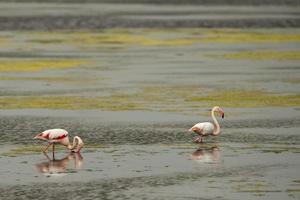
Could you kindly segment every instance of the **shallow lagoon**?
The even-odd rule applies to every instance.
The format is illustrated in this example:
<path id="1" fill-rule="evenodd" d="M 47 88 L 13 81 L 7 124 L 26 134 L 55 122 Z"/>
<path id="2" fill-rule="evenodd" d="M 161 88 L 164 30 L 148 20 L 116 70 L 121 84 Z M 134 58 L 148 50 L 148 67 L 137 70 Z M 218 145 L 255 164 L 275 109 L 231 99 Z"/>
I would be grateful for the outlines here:
<path id="1" fill-rule="evenodd" d="M 206 144 L 194 144 L 191 140 L 195 135 L 186 131 L 195 121 L 208 119 L 204 116 L 187 116 L 175 114 L 156 112 L 151 113 L 134 111 L 130 112 L 70 111 L 25 110 L 16 117 L 16 110 L 2 112 L 1 125 L 2 129 L 0 162 L 1 198 L 6 199 L 15 198 L 20 199 L 25 198 L 46 199 L 55 197 L 59 199 L 71 198 L 80 199 L 100 198 L 109 199 L 184 199 L 188 198 L 197 199 L 257 199 L 299 199 L 299 178 L 297 174 L 300 165 L 299 158 L 300 149 L 299 142 L 299 119 L 298 112 L 293 109 L 273 109 L 266 110 L 265 115 L 259 115 L 261 109 L 245 109 L 246 114 L 241 117 L 234 116 L 226 118 L 221 123 L 223 131 L 219 137 L 213 138 L 205 138 Z M 47 156 L 39 152 L 43 144 L 39 141 L 33 141 L 31 137 L 35 130 L 42 130 L 45 126 L 64 127 L 69 130 L 71 135 L 81 135 L 85 140 L 86 145 L 80 154 L 70 154 L 63 148 L 58 148 L 53 162 L 50 151 Z M 64 195 L 57 197 L 57 193 L 64 193 Z M 235 112 L 229 108 L 228 112 Z"/>
<path id="2" fill-rule="evenodd" d="M 33 30 L 27 31 L 14 27 L 0 32 L 0 199 L 99 199 L 295 199 L 299 199 L 300 185 L 299 168 L 300 138 L 299 53 L 300 33 L 298 28 L 212 29 L 188 28 L 125 28 L 82 30 L 58 30 L 48 31 L 38 26 L 40 22 L 57 19 L 46 16 L 40 21 L 34 21 L 42 8 L 55 16 L 57 4 L 17 4 L 3 4 L 1 16 L 20 17 L 17 15 L 29 15 L 29 21 L 33 20 Z M 57 127 L 68 129 L 71 136 L 78 135 L 84 137 L 85 147 L 80 154 L 69 154 L 64 148 L 58 148 L 55 161 L 39 152 L 44 143 L 31 140 L 35 134 L 43 130 Z M 226 114 L 225 120 L 221 121 L 222 134 L 215 138 L 205 138 L 206 144 L 192 144 L 193 134 L 186 132 L 196 122 L 210 120 L 209 108 L 215 105 L 223 106 Z M 227 19 L 251 15 L 252 20 L 257 13 L 267 12 L 272 19 L 278 18 L 277 13 L 285 11 L 285 18 L 298 18 L 297 9 L 289 7 L 276 7 L 260 8 L 254 13 L 255 7 L 239 7 L 250 12 L 243 14 L 237 8 L 212 6 L 204 16 L 205 20 L 227 15 Z M 131 13 L 142 8 L 140 23 L 153 19 L 158 12 L 168 12 L 174 7 L 158 6 L 120 6 L 104 5 L 108 12 L 130 10 L 121 17 L 125 20 L 132 20 Z M 175 10 L 168 14 L 181 16 L 192 10 L 195 14 L 206 7 L 184 6 L 185 10 Z M 87 4 L 81 10 L 81 15 L 99 14 L 97 8 Z M 63 9 L 72 16 L 82 5 L 66 4 Z M 171 20 L 178 20 L 178 16 L 158 16 L 162 25 Z M 258 15 L 259 27 L 268 21 L 261 22 L 260 17 L 266 17 Z M 25 9 L 19 13 L 14 12 L 20 7 Z M 199 20 L 199 16 L 192 15 L 188 17 Z M 11 20 L 12 24 L 20 20 L 16 18 Z M 213 16 L 215 11 L 220 12 L 219 16 Z M 37 7 L 32 14 L 32 5 Z"/>

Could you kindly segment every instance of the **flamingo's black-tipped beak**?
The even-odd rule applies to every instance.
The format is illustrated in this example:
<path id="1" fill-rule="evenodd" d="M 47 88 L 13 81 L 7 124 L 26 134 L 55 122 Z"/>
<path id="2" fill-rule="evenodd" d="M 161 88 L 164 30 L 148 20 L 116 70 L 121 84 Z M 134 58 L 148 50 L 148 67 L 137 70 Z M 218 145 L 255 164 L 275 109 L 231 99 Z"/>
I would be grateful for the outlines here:
<path id="1" fill-rule="evenodd" d="M 40 133 L 36 135 L 33 139 L 39 139 L 42 134 L 43 133 Z"/>
<path id="2" fill-rule="evenodd" d="M 222 118 L 224 118 L 224 113 L 222 113 Z"/>
<path id="3" fill-rule="evenodd" d="M 38 139 L 39 138 L 39 134 L 34 137 L 32 138 L 34 139 Z"/>

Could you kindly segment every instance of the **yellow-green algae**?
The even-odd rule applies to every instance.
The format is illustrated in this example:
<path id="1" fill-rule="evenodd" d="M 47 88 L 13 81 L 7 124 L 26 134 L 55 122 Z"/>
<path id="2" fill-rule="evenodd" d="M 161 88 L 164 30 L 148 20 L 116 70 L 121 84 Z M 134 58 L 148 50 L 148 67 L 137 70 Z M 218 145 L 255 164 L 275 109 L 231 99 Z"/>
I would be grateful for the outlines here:
<path id="1" fill-rule="evenodd" d="M 76 84 L 88 84 L 96 82 L 94 81 L 104 80 L 107 78 L 97 78 L 77 77 L 61 77 L 63 76 L 55 77 L 20 77 L 2 76 L 0 79 L 2 81 L 43 81 L 51 83 L 57 83 Z"/>
<path id="2" fill-rule="evenodd" d="M 243 52 L 227 53 L 220 56 L 216 55 L 212 57 L 219 57 L 227 59 L 238 59 L 257 60 L 300 60 L 300 51 L 241 51 Z"/>
<path id="3" fill-rule="evenodd" d="M 23 146 L 12 149 L 6 152 L 1 153 L 1 156 L 4 156 L 15 157 L 19 155 L 25 155 L 30 154 L 37 153 L 42 151 L 42 147 L 40 146 L 34 146 L 30 145 L 32 146 Z"/>
<path id="4" fill-rule="evenodd" d="M 250 107 L 248 108 L 257 107 L 279 107 L 284 106 L 284 107 L 288 106 L 292 107 L 293 106 L 300 106 L 300 94 L 290 95 L 279 95 L 261 91 L 234 90 L 226 90 L 224 91 L 219 91 L 206 96 L 203 96 L 188 98 L 187 101 L 197 102 L 208 106 L 219 105 L 226 107 Z"/>
<path id="5" fill-rule="evenodd" d="M 58 60 L 9 60 L 11 61 L 5 60 L 0 60 L 0 72 L 34 72 L 43 70 L 56 69 L 65 69 L 77 67 L 90 63 L 92 62 L 87 60 L 71 59 L 60 59 Z"/>
<path id="6" fill-rule="evenodd" d="M 297 189 L 287 189 L 286 192 L 300 192 L 300 188 L 295 188 Z"/>
<path id="7" fill-rule="evenodd" d="M 84 31 L 78 32 L 39 32 L 33 35 L 28 36 L 35 36 L 35 38 L 28 41 L 46 44 L 61 43 L 78 45 L 83 46 L 91 46 L 100 44 L 117 45 L 132 45 L 155 46 L 167 46 L 190 45 L 198 43 L 250 43 L 273 42 L 300 42 L 300 34 L 283 33 L 257 32 L 246 30 L 236 29 L 238 30 L 228 29 L 176 29 L 176 31 L 169 29 L 164 30 L 162 29 L 137 29 L 133 31 L 130 29 L 108 29 L 104 31 L 94 32 L 88 32 Z M 171 33 L 172 37 L 169 37 Z"/>
<path id="8" fill-rule="evenodd" d="M 123 96 L 119 96 L 101 97 L 90 97 L 68 96 L 32 96 L 28 97 L 8 97 L 0 98 L 0 109 L 14 109 L 33 108 L 37 108 L 60 109 L 68 109 L 72 110 L 81 109 L 94 109 L 113 110 L 111 111 L 118 110 L 143 110 L 143 108 L 136 103 L 128 101 L 127 97 Z"/>
<path id="9" fill-rule="evenodd" d="M 232 43 L 248 43 L 269 42 L 299 42 L 300 40 L 300 34 L 282 33 L 281 34 L 277 33 L 264 32 L 258 31 L 256 32 L 252 30 L 230 29 L 213 29 L 211 30 L 207 30 L 205 33 L 205 41 L 208 42 Z"/>
<path id="10" fill-rule="evenodd" d="M 192 94 L 188 88 L 188 86 L 178 87 L 179 88 L 173 87 L 147 87 L 135 93 L 126 94 L 118 92 L 114 92 L 110 95 L 106 96 L 87 97 L 75 96 L 36 96 L 0 97 L 0 109 L 13 109 L 36 108 L 59 109 L 96 109 L 116 111 L 121 110 L 144 110 L 176 112 L 189 112 L 195 110 L 198 108 L 211 107 L 215 105 L 221 105 L 224 107 L 239 107 L 243 108 L 264 107 L 294 107 L 300 105 L 300 95 L 281 95 L 259 91 L 230 90 L 217 92 L 208 92 L 208 95 L 202 96 L 197 96 L 197 94 L 201 94 L 200 90 L 204 91 L 200 87 L 196 88 Z"/>

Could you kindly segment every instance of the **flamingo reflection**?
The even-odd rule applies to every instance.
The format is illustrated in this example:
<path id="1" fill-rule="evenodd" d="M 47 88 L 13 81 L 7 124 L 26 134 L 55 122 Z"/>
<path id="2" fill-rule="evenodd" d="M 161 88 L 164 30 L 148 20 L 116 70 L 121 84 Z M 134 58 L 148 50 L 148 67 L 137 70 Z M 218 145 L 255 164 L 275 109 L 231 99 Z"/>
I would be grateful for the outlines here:
<path id="1" fill-rule="evenodd" d="M 81 169 L 83 164 L 83 158 L 80 153 L 74 153 L 72 152 L 65 157 L 61 159 L 54 159 L 53 157 L 52 161 L 46 153 L 44 153 L 44 154 L 48 161 L 36 164 L 36 166 L 37 170 L 41 173 L 53 175 L 65 175 L 69 169 Z M 72 165 L 72 164 L 69 166 L 70 161 L 74 161 L 73 166 Z"/>
<path id="2" fill-rule="evenodd" d="M 216 146 L 208 148 L 199 148 L 191 154 L 190 158 L 193 160 L 194 160 L 201 163 L 219 163 L 220 161 L 221 156 L 220 149 Z"/>

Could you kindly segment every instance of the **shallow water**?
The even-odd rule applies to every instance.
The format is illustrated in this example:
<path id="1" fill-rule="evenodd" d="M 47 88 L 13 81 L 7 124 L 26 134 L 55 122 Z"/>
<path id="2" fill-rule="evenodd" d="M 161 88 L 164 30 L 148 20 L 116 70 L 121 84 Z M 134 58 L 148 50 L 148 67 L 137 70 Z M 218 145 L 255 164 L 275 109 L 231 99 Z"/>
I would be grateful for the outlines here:
<path id="1" fill-rule="evenodd" d="M 197 120 L 199 116 L 189 116 L 161 113 L 120 112 L 118 118 L 112 117 L 119 112 L 105 112 L 85 111 L 86 116 L 75 115 L 76 111 L 70 113 L 61 111 L 51 112 L 46 118 L 47 111 L 26 110 L 21 114 L 10 112 L 2 112 L 1 123 L 1 138 L 2 144 L 0 158 L 0 189 L 1 199 L 47 199 L 54 198 L 91 199 L 95 198 L 108 199 L 253 199 L 299 199 L 299 177 L 298 177 L 300 145 L 299 141 L 299 117 L 292 117 L 293 113 L 297 116 L 297 112 L 288 109 L 286 117 L 282 111 L 280 116 L 275 117 L 276 110 L 252 119 L 250 113 L 242 118 L 236 117 L 229 117 L 221 122 L 222 134 L 214 138 L 205 138 L 205 144 L 192 144 L 193 135 L 186 130 Z M 44 144 L 42 141 L 35 141 L 31 139 L 37 132 L 48 126 L 57 127 L 64 127 L 73 135 L 79 135 L 83 137 L 86 145 L 82 150 L 81 154 L 69 154 L 64 148 L 57 148 L 54 162 L 50 151 L 47 156 L 39 152 Z M 103 121 L 102 116 L 112 116 Z M 144 117 L 144 121 L 139 117 L 141 113 Z M 61 196 L 57 196 L 58 193 L 65 193 Z M 127 116 L 131 116 L 131 120 L 127 120 Z"/>
<path id="2" fill-rule="evenodd" d="M 162 199 L 184 199 L 188 198 L 195 199 L 253 199 L 259 197 L 263 199 L 299 199 L 299 179 L 295 176 L 300 165 L 298 153 L 289 150 L 281 152 L 272 151 L 274 145 L 260 146 L 255 147 L 251 145 L 234 143 L 210 143 L 203 145 L 198 145 L 187 143 L 180 144 L 160 145 L 126 145 L 110 146 L 94 150 L 90 152 L 86 150 L 79 154 L 71 154 L 60 152 L 56 154 L 56 160 L 52 161 L 40 153 L 15 157 L 4 157 L 0 158 L 1 168 L 1 194 L 1 199 L 7 199 L 14 198 L 18 199 L 27 198 L 42 199 L 55 197 L 59 199 L 71 198 L 80 199 L 100 198 L 107 199 Z M 283 149 L 288 149 L 293 146 L 283 145 Z M 56 195 L 61 192 L 65 194 L 61 196 Z M 272 149 L 266 152 L 261 149 Z M 293 147 L 300 148 L 299 144 Z"/>
<path id="3" fill-rule="evenodd" d="M 78 0 L 56 1 L 61 3 L 7 3 L 0 1 L 0 192 L 0 199 L 138 199 L 300 199 L 299 155 L 300 151 L 300 104 L 299 75 L 300 45 L 299 14 L 297 1 L 257 1 L 231 1 L 235 6 L 222 6 L 229 1 L 189 1 L 187 5 L 177 4 L 184 1 L 139 1 L 147 4 L 136 4 L 136 0 L 130 0 L 128 4 L 94 4 L 65 3 Z M 31 139 L 38 133 L 49 128 L 65 128 L 69 133 L 71 138 L 77 134 L 83 138 L 85 145 L 80 154 L 70 154 L 62 147 L 57 146 L 54 160 L 50 151 L 47 156 L 40 152 L 44 142 Z M 225 120 L 219 120 L 223 132 L 217 137 L 204 138 L 205 144 L 195 144 L 191 142 L 195 135 L 186 131 L 198 121 L 210 121 L 210 107 L 220 105 L 225 111 Z M 223 29 L 219 27 L 240 27 L 237 29 Z M 211 3 L 210 7 L 199 4 L 202 2 Z M 197 27 L 217 27 L 209 29 Z"/>

